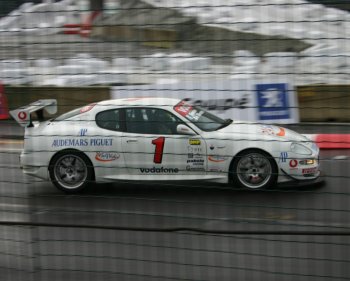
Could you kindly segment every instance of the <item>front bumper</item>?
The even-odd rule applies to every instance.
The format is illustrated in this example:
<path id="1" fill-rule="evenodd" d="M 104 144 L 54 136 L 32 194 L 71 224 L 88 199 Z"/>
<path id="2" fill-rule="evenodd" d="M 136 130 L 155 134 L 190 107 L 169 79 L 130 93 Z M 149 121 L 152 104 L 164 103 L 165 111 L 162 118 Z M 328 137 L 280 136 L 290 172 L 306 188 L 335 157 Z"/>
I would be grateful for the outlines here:
<path id="1" fill-rule="evenodd" d="M 310 187 L 319 187 L 325 184 L 325 174 L 322 172 L 318 173 L 320 174 L 315 178 L 311 179 L 303 179 L 301 180 L 293 177 L 289 175 L 283 170 L 281 168 L 282 174 L 290 180 L 287 181 L 278 183 L 277 186 L 279 188 L 291 188 Z"/>

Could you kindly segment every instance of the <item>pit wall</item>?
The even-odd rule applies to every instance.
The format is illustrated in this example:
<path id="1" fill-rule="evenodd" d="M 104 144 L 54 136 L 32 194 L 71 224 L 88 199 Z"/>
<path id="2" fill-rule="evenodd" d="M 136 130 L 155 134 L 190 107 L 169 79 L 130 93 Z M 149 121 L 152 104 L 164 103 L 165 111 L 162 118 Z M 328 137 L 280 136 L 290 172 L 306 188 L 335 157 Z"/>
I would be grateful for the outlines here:
<path id="1" fill-rule="evenodd" d="M 350 85 L 312 85 L 308 86 L 299 86 L 296 90 L 298 96 L 300 120 L 303 122 L 350 122 Z"/>

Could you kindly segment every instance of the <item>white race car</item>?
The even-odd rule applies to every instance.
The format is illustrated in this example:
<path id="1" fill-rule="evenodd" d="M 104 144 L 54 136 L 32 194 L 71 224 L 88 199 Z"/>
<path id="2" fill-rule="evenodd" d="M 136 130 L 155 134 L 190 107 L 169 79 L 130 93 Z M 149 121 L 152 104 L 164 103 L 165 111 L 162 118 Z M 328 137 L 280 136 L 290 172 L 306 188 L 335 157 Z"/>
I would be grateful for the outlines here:
<path id="1" fill-rule="evenodd" d="M 24 107 L 11 111 L 12 117 L 25 128 L 24 148 L 20 158 L 23 173 L 51 181 L 56 187 L 65 192 L 71 193 L 80 191 L 91 182 L 116 181 L 207 181 L 232 184 L 233 186 L 251 189 L 261 189 L 288 182 L 294 184 L 315 182 L 319 180 L 319 149 L 316 144 L 304 136 L 283 127 L 222 119 L 196 106 L 181 100 L 165 98 L 127 98 L 99 102 L 71 111 L 51 120 L 43 122 L 32 122 L 31 113 L 45 109 L 49 114 L 57 113 L 57 100 L 40 100 Z"/>

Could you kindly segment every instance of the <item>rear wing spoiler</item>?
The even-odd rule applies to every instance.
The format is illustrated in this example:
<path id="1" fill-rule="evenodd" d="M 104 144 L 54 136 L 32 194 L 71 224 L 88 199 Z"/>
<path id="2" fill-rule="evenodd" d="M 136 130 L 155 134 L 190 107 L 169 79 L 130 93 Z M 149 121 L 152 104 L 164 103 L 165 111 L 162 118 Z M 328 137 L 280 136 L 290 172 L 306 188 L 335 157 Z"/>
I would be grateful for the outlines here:
<path id="1" fill-rule="evenodd" d="M 31 113 L 39 111 L 44 109 L 51 115 L 56 113 L 57 111 L 57 100 L 55 99 L 43 99 L 32 103 L 26 106 L 21 107 L 17 109 L 10 111 L 10 115 L 23 127 L 27 127 L 32 126 Z"/>

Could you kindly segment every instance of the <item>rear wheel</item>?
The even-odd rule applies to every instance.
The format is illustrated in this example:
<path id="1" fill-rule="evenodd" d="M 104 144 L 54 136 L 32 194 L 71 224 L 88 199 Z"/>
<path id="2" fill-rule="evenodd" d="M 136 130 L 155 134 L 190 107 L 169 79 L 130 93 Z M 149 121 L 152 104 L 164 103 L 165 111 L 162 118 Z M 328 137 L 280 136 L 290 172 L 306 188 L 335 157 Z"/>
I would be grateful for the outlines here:
<path id="1" fill-rule="evenodd" d="M 84 154 L 74 151 L 67 151 L 57 155 L 52 159 L 51 164 L 49 168 L 50 178 L 54 185 L 59 189 L 67 193 L 75 193 L 80 191 L 84 188 L 91 182 L 93 173 L 93 168 L 90 161 Z"/>
<path id="2" fill-rule="evenodd" d="M 239 154 L 234 160 L 231 171 L 234 186 L 254 190 L 267 188 L 272 186 L 276 184 L 278 176 L 278 171 L 277 166 L 274 160 L 271 156 L 264 152 L 259 150 L 248 150 Z"/>

